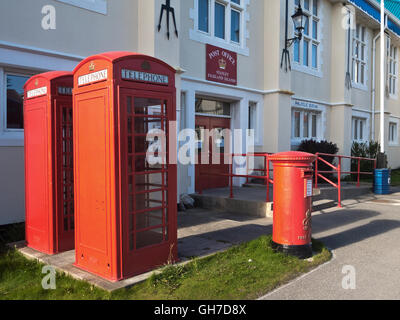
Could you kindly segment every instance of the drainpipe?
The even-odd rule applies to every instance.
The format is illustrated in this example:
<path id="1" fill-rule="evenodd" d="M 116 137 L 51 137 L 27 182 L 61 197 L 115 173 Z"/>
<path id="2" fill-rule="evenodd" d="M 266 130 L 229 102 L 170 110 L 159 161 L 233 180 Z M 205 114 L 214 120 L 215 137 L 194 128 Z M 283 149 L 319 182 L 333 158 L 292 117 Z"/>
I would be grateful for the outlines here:
<path id="1" fill-rule="evenodd" d="M 372 92 L 371 97 L 372 117 L 372 141 L 375 141 L 375 95 L 376 89 L 375 85 L 376 69 L 376 61 L 375 63 L 376 55 L 376 42 L 380 36 L 379 32 L 374 38 L 373 41 L 373 48 L 372 67 Z"/>

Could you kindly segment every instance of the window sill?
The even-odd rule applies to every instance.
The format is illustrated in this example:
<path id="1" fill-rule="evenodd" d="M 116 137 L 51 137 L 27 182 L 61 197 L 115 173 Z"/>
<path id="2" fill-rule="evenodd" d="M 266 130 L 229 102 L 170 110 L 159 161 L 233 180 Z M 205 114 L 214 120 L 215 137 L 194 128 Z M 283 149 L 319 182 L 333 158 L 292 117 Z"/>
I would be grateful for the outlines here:
<path id="1" fill-rule="evenodd" d="M 303 142 L 301 141 L 308 140 L 314 140 L 318 142 L 321 141 L 321 138 L 312 137 L 308 137 L 306 138 L 291 138 L 291 145 L 296 146 L 300 145 Z"/>
<path id="2" fill-rule="evenodd" d="M 368 89 L 367 85 L 357 83 L 353 82 L 351 83 L 352 87 L 353 88 L 358 89 L 364 91 L 368 91 Z"/>
<path id="3" fill-rule="evenodd" d="M 393 147 L 398 147 L 399 145 L 399 143 L 397 142 L 388 142 L 388 146 Z"/>
<path id="4" fill-rule="evenodd" d="M 292 70 L 293 70 L 307 74 L 321 78 L 323 77 L 323 75 L 322 71 L 301 65 L 299 63 L 295 62 L 293 62 L 292 66 Z"/>
<path id="5" fill-rule="evenodd" d="M 368 143 L 368 140 L 357 140 L 353 139 L 351 140 L 353 144 L 353 142 L 362 143 Z"/>
<path id="6" fill-rule="evenodd" d="M 391 94 L 389 94 L 389 98 L 393 100 L 398 100 L 398 95 L 396 94 L 397 95 Z"/>
<path id="7" fill-rule="evenodd" d="M 244 47 L 240 46 L 240 44 L 237 45 L 231 42 L 228 42 L 225 40 L 210 36 L 209 34 L 203 32 L 190 29 L 189 34 L 189 36 L 191 40 L 206 44 L 210 44 L 237 53 L 245 56 L 249 56 L 249 49 Z"/>
<path id="8" fill-rule="evenodd" d="M 0 147 L 23 147 L 24 145 L 24 135 L 23 131 L 21 132 L 4 132 L 0 133 Z"/>

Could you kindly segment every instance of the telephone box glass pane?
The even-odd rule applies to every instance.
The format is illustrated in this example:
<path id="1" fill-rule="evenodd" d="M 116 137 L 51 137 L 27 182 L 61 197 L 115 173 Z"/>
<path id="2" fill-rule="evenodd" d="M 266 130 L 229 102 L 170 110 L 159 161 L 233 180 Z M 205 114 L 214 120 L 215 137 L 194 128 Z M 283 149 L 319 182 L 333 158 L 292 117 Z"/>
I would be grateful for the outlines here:
<path id="1" fill-rule="evenodd" d="M 129 233 L 129 249 L 134 250 L 162 242 L 166 238 L 162 235 L 166 230 L 166 219 L 167 193 L 165 189 L 167 185 L 167 175 L 166 170 L 168 154 L 167 149 L 167 132 L 166 101 L 154 98 L 132 97 L 127 98 L 127 145 L 128 195 Z"/>
<path id="2" fill-rule="evenodd" d="M 137 211 L 141 211 L 159 207 L 167 205 L 166 204 L 166 191 L 157 191 L 153 192 L 136 194 L 135 197 L 135 206 L 136 204 L 135 210 Z M 164 193 L 164 197 L 163 199 L 163 195 Z"/>
<path id="3" fill-rule="evenodd" d="M 151 133 L 150 133 L 152 137 L 161 136 L 163 132 L 160 132 L 160 128 L 162 130 L 166 130 L 167 128 L 166 123 L 166 119 L 164 119 L 160 116 L 151 116 L 147 117 L 135 117 L 134 124 L 134 132 L 136 135 L 143 134 L 147 134 L 151 129 Z"/>
<path id="4" fill-rule="evenodd" d="M 145 155 L 137 155 L 135 158 L 135 172 L 152 171 L 158 171 L 162 169 L 162 165 L 167 163 L 166 162 L 166 155 L 161 153 L 156 154 L 158 153 L 147 152 L 147 154 Z"/>
<path id="5" fill-rule="evenodd" d="M 158 161 L 152 157 L 159 158 L 161 154 L 166 152 L 166 140 L 160 132 L 160 135 L 156 136 L 151 135 L 147 136 L 135 136 L 134 143 L 134 153 L 146 154 L 149 156 L 149 160 L 153 158 L 154 161 Z"/>
<path id="6" fill-rule="evenodd" d="M 165 113 L 161 100 L 157 99 L 145 98 L 137 98 L 137 96 L 134 100 L 134 106 L 135 108 L 134 113 L 137 114 L 141 114 L 154 116 L 161 115 Z"/>
<path id="7" fill-rule="evenodd" d="M 141 232 L 137 232 L 136 235 L 136 249 L 140 249 L 147 246 L 158 244 L 162 242 L 163 242 L 163 228 L 155 228 L 157 229 L 153 229 Z"/>
<path id="8" fill-rule="evenodd" d="M 159 189 L 163 187 L 166 187 L 166 174 L 164 174 L 164 181 L 161 179 L 163 179 L 163 175 L 160 171 L 156 173 L 147 174 L 139 175 L 135 175 L 135 192 L 151 191 L 151 190 L 155 189 Z"/>
<path id="9" fill-rule="evenodd" d="M 61 138 L 62 150 L 62 154 L 61 158 L 62 162 L 63 180 L 62 182 L 63 184 L 62 188 L 63 192 L 63 211 L 64 215 L 63 224 L 63 231 L 72 231 L 74 228 L 74 201 L 73 194 L 74 196 L 73 183 L 73 152 L 72 115 L 72 107 L 63 106 L 61 113 L 61 128 L 62 134 Z"/>
<path id="10" fill-rule="evenodd" d="M 136 229 L 139 230 L 146 229 L 152 227 L 161 226 L 163 223 L 163 213 L 162 209 L 157 209 L 157 210 L 136 214 Z"/>

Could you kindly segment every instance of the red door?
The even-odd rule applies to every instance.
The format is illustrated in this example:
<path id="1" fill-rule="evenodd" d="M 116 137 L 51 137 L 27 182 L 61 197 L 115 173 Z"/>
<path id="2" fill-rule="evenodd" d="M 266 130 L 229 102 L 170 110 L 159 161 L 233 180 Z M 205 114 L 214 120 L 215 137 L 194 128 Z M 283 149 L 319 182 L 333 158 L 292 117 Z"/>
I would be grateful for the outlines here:
<path id="1" fill-rule="evenodd" d="M 176 187 L 175 183 L 176 165 L 169 162 L 168 144 L 169 132 L 168 127 L 169 121 L 174 120 L 175 114 L 171 107 L 172 101 L 172 95 L 149 92 L 141 92 L 121 89 L 121 118 L 125 119 L 122 130 L 127 130 L 121 135 L 128 138 L 126 142 L 120 141 L 126 155 L 123 164 L 122 171 L 127 173 L 122 175 L 123 193 L 127 198 L 123 205 L 123 215 L 124 259 L 124 274 L 137 274 L 145 271 L 168 260 L 168 256 L 175 240 L 176 228 L 173 211 L 176 210 Z M 160 140 L 160 130 L 165 131 L 165 141 Z"/>
<path id="2" fill-rule="evenodd" d="M 57 189 L 57 212 L 61 212 L 57 217 L 57 226 L 58 230 L 56 240 L 58 244 L 57 251 L 64 251 L 74 249 L 74 193 L 73 170 L 73 149 L 72 104 L 70 99 L 59 98 L 55 100 L 56 119 L 57 123 L 56 130 L 57 141 L 55 147 L 57 151 L 56 175 L 59 174 L 58 181 L 56 185 Z"/>
<path id="3" fill-rule="evenodd" d="M 227 187 L 229 184 L 229 179 L 228 175 L 223 175 L 229 173 L 229 164 L 225 161 L 224 153 L 229 154 L 229 139 L 224 134 L 224 129 L 230 129 L 230 118 L 200 116 L 196 116 L 196 121 L 195 125 L 198 143 L 196 147 L 198 152 L 198 160 L 195 171 L 195 185 L 196 191 L 217 188 Z M 219 155 L 212 154 L 216 151 Z M 208 134 L 203 130 L 208 130 L 209 134 Z M 206 138 L 208 141 L 208 148 L 207 145 Z"/>

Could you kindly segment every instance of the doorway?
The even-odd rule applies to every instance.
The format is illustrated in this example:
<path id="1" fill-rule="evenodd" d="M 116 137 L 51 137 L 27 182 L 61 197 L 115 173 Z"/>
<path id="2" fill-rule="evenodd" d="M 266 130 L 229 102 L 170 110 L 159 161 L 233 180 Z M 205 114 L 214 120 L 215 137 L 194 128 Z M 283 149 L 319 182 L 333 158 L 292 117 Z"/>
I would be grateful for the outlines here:
<path id="1" fill-rule="evenodd" d="M 200 115 L 196 115 L 195 122 L 195 127 L 197 138 L 197 146 L 196 144 L 198 161 L 195 167 L 195 190 L 197 191 L 215 188 L 227 187 L 229 184 L 229 179 L 228 175 L 224 176 L 223 174 L 229 174 L 229 164 L 224 162 L 224 152 L 229 152 L 226 148 L 225 142 L 229 145 L 227 140 L 222 134 L 224 129 L 230 129 L 230 118 Z M 213 163 L 213 151 L 218 149 L 219 155 L 219 163 Z M 205 130 L 216 133 L 214 136 L 205 134 Z M 205 140 L 208 139 L 208 148 Z"/>

